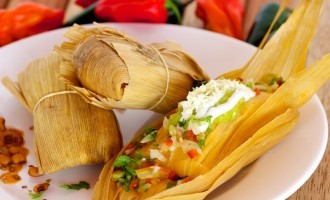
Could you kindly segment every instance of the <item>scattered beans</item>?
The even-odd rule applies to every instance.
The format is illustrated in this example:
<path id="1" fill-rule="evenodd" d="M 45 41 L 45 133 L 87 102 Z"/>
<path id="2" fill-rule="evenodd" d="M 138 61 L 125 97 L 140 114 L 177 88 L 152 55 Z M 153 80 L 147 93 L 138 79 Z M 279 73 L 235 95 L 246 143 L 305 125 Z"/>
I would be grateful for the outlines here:
<path id="1" fill-rule="evenodd" d="M 26 157 L 29 151 L 24 146 L 23 132 L 19 130 L 11 128 L 7 128 L 5 124 L 5 119 L 0 116 L 0 168 L 6 172 L 0 176 L 0 181 L 4 183 L 15 183 L 22 179 L 19 177 L 18 173 L 22 168 L 22 167 L 26 162 Z"/>

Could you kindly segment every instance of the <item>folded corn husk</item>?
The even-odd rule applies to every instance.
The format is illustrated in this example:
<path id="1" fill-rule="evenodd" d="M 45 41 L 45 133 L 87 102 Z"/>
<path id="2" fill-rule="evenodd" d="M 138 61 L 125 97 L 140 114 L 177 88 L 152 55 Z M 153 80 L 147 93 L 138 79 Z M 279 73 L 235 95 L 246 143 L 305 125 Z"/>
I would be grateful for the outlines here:
<path id="1" fill-rule="evenodd" d="M 175 108 L 178 102 L 184 99 L 193 86 L 194 81 L 201 81 L 209 79 L 194 59 L 181 49 L 179 45 L 172 42 L 159 43 L 155 44 L 146 44 L 138 41 L 120 32 L 109 27 L 98 25 L 94 28 L 87 29 L 77 25 L 75 25 L 65 34 L 72 42 L 63 42 L 60 47 L 55 48 L 65 61 L 61 66 L 61 77 L 69 87 L 78 92 L 86 101 L 90 103 L 106 109 L 119 108 L 144 109 L 150 109 L 161 113 L 165 113 Z"/>
<path id="2" fill-rule="evenodd" d="M 35 156 L 40 171 L 47 174 L 78 165 L 106 163 L 119 151 L 122 145 L 122 140 L 117 121 L 113 111 L 105 110 L 91 105 L 82 100 L 76 92 L 70 91 L 68 87 L 57 78 L 59 72 L 60 58 L 57 54 L 53 53 L 45 57 L 34 61 L 22 72 L 18 76 L 18 81 L 17 85 L 8 78 L 3 79 L 4 84 L 20 101 L 33 115 L 34 129 Z"/>
<path id="3" fill-rule="evenodd" d="M 272 73 L 280 76 L 285 79 L 298 72 L 305 67 L 309 47 L 317 29 L 320 17 L 322 4 L 323 1 L 318 0 L 314 1 L 308 0 L 302 0 L 287 21 L 283 24 L 272 38 L 264 45 L 267 40 L 267 35 L 262 42 L 260 47 L 249 62 L 245 66 L 240 69 L 229 72 L 221 76 L 232 79 L 241 78 L 244 80 L 252 79 L 256 82 L 260 81 L 264 75 Z M 288 0 L 283 0 L 278 13 L 277 12 L 277 17 L 279 17 L 281 13 L 280 12 L 284 9 L 288 2 Z M 275 19 L 273 23 L 274 25 Z"/>
<path id="4" fill-rule="evenodd" d="M 145 192 L 138 193 L 131 190 L 127 192 L 119 185 L 112 181 L 111 176 L 115 169 L 112 164 L 115 159 L 108 163 L 103 170 L 93 194 L 93 199 L 176 199 L 203 199 L 213 190 L 231 178 L 243 168 L 258 158 L 275 145 L 284 139 L 296 125 L 298 117 L 298 109 L 312 97 L 316 92 L 330 77 L 330 54 L 326 56 L 320 61 L 309 67 L 304 69 L 308 47 L 316 29 L 319 18 L 322 1 L 302 0 L 290 18 L 266 45 L 264 49 L 258 51 L 245 67 L 222 75 L 228 78 L 248 80 L 252 79 L 258 83 L 266 74 L 275 74 L 283 77 L 287 81 L 272 94 L 262 94 L 247 102 L 240 111 L 240 115 L 233 121 L 218 124 L 209 134 L 206 139 L 206 143 L 202 154 L 192 160 L 185 155 L 174 152 L 165 165 L 179 173 L 194 177 L 192 181 L 166 189 L 167 182 L 161 181 Z M 149 126 L 159 129 L 157 139 L 166 138 L 168 133 L 162 129 L 162 118 Z M 140 131 L 130 143 L 134 143 L 142 137 L 143 131 Z M 143 148 L 138 151 L 148 151 Z M 123 154 L 123 149 L 119 154 Z M 148 147 L 153 148 L 152 144 Z"/>

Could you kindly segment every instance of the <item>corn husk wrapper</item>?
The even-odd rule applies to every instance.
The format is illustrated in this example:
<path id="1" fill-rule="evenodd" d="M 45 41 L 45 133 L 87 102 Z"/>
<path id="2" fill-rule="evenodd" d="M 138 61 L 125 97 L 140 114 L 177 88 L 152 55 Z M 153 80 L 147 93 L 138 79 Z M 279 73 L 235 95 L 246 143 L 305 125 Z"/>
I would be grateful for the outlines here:
<path id="1" fill-rule="evenodd" d="M 178 44 L 171 42 L 148 44 L 143 43 L 128 36 L 123 33 L 108 27 L 96 24 L 96 27 L 89 29 L 76 25 L 69 29 L 65 36 L 71 40 L 70 42 L 63 42 L 60 47 L 55 48 L 65 61 L 61 66 L 61 77 L 68 86 L 76 91 L 88 102 L 103 108 L 110 109 L 117 108 L 128 109 L 150 109 L 162 113 L 166 113 L 175 108 L 178 102 L 184 100 L 186 96 L 191 89 L 195 80 L 200 81 L 209 79 L 194 59 L 185 52 Z"/>
<path id="2" fill-rule="evenodd" d="M 35 157 L 40 171 L 47 174 L 51 173 L 75 166 L 89 164 L 99 164 L 108 162 L 122 147 L 122 139 L 118 123 L 113 111 L 105 110 L 89 104 L 84 101 L 77 93 L 72 91 L 59 80 L 57 76 L 59 72 L 60 58 L 56 53 L 52 53 L 47 56 L 34 61 L 28 65 L 26 69 L 18 75 L 18 81 L 17 85 L 8 78 L 3 79 L 4 84 L 20 101 L 33 114 L 34 130 Z"/>
<path id="3" fill-rule="evenodd" d="M 138 193 L 131 190 L 127 192 L 111 179 L 114 168 L 110 161 L 103 170 L 93 194 L 93 199 L 176 199 L 203 199 L 211 192 L 236 174 L 244 167 L 260 157 L 271 148 L 283 140 L 295 126 L 299 115 L 297 110 L 312 97 L 317 91 L 330 77 L 330 54 L 326 56 L 320 61 L 305 69 L 304 64 L 309 43 L 315 32 L 322 2 L 318 1 L 303 0 L 287 22 L 273 38 L 267 44 L 263 50 L 259 50 L 245 67 L 225 74 L 227 78 L 235 78 L 243 77 L 243 80 L 253 79 L 257 81 L 261 80 L 264 75 L 271 74 L 276 74 L 285 78 L 286 82 L 272 94 L 261 94 L 243 105 L 237 118 L 229 122 L 219 123 L 209 134 L 202 154 L 192 160 L 185 155 L 175 152 L 165 165 L 179 173 L 194 177 L 194 179 L 186 183 L 167 189 L 166 186 L 168 182 L 162 180 L 144 193 Z M 167 132 L 162 130 L 162 119 L 149 126 L 159 128 L 157 140 L 167 137 Z M 140 131 L 132 142 L 139 140 L 144 132 Z M 290 51 L 283 50 L 284 46 Z M 312 22 L 306 18 L 313 18 Z M 284 40 L 287 36 L 291 40 Z M 148 148 L 153 148 L 151 144 Z M 303 32 L 304 29 L 309 31 Z M 123 154 L 122 150 L 119 155 Z M 273 45 L 269 47 L 269 43 Z"/>
<path id="4" fill-rule="evenodd" d="M 320 17 L 322 4 L 323 0 L 318 0 L 314 1 L 310 0 L 302 0 L 287 21 L 277 30 L 275 35 L 264 45 L 268 38 L 271 29 L 269 30 L 259 48 L 250 61 L 243 67 L 237 70 L 232 71 L 220 76 L 232 79 L 240 78 L 244 80 L 252 79 L 256 82 L 261 81 L 264 77 L 264 75 L 271 74 L 275 74 L 281 77 L 285 80 L 292 75 L 304 69 L 306 62 L 309 47 L 317 29 Z M 289 0 L 283 0 L 275 19 L 277 19 L 287 4 Z M 274 20 L 272 25 L 274 25 L 276 20 Z"/>

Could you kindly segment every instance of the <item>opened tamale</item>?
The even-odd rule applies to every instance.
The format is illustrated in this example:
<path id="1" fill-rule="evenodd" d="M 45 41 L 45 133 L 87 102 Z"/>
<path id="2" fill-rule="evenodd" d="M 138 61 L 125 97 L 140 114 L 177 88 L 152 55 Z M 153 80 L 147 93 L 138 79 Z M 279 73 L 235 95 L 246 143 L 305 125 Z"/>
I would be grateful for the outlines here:
<path id="1" fill-rule="evenodd" d="M 61 65 L 61 79 L 72 89 L 76 91 L 88 102 L 101 107 L 109 109 L 115 108 L 132 109 L 150 109 L 162 113 L 166 113 L 175 108 L 178 102 L 184 99 L 195 83 L 209 80 L 208 76 L 205 74 L 196 61 L 177 44 L 173 42 L 168 42 L 152 44 L 146 44 L 128 36 L 123 33 L 104 25 L 96 24 L 95 28 L 86 28 L 76 25 L 70 28 L 65 35 L 72 41 L 62 43 L 61 46 L 55 48 L 64 61 Z"/>
<path id="2" fill-rule="evenodd" d="M 87 103 L 75 92 L 71 90 L 62 82 L 58 78 L 60 61 L 60 57 L 56 53 L 52 53 L 47 56 L 36 60 L 29 64 L 25 70 L 18 75 L 18 84 L 13 83 L 8 77 L 3 79 L 4 84 L 20 101 L 33 115 L 34 129 L 34 148 L 36 160 L 40 171 L 47 174 L 68 168 L 80 165 L 106 163 L 119 151 L 122 145 L 122 139 L 116 117 L 112 110 L 105 110 Z"/>
<path id="3" fill-rule="evenodd" d="M 325 56 L 321 60 L 306 68 L 304 66 L 310 42 L 315 32 L 321 11 L 322 0 L 313 1 L 309 0 L 302 0 L 299 5 L 285 25 L 270 40 L 263 49 L 259 50 L 243 68 L 221 75 L 216 81 L 232 82 L 229 78 L 240 80 L 242 85 L 249 86 L 255 92 L 255 96 L 244 102 L 237 100 L 235 106 L 214 118 L 208 114 L 219 113 L 223 106 L 234 99 L 240 99 L 238 87 L 233 90 L 229 87 L 219 98 L 214 101 L 214 107 L 209 107 L 208 103 L 214 99 L 203 101 L 204 97 L 216 96 L 214 90 L 208 86 L 213 83 L 213 79 L 205 85 L 194 90 L 199 97 L 193 104 L 198 105 L 191 110 L 187 102 L 180 102 L 177 109 L 139 132 L 126 147 L 122 149 L 118 156 L 107 164 L 103 170 L 93 194 L 93 199 L 203 199 L 216 188 L 238 173 L 241 169 L 257 159 L 275 145 L 282 141 L 293 130 L 297 123 L 299 114 L 299 108 L 309 100 L 330 77 L 330 54 Z M 189 93 L 187 100 L 194 99 Z M 201 115 L 203 110 L 207 110 L 206 115 Z M 130 177 L 129 181 L 125 179 L 128 174 Z M 196 109 L 199 104 L 202 109 Z M 283 1 L 282 8 L 287 1 Z M 189 112 L 193 114 L 185 117 Z"/>

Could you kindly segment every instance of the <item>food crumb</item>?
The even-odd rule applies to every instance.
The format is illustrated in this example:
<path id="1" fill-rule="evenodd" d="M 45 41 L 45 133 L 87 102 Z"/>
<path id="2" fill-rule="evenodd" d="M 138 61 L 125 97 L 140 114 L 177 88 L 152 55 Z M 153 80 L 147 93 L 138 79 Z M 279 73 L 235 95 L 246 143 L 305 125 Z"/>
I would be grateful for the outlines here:
<path id="1" fill-rule="evenodd" d="M 27 187 L 28 186 L 24 185 L 23 184 L 22 189 L 27 189 Z"/>

